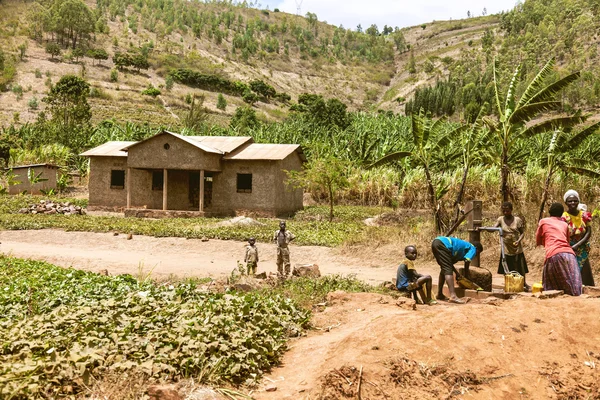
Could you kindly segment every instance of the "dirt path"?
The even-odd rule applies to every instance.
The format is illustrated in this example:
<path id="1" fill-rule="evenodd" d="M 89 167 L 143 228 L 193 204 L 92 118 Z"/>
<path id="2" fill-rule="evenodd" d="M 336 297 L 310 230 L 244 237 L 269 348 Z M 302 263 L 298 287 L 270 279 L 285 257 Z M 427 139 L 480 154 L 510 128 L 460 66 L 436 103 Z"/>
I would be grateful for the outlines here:
<path id="1" fill-rule="evenodd" d="M 196 239 L 172 238 L 159 238 L 143 236 L 134 236 L 132 240 L 126 240 L 126 235 L 122 234 L 115 236 L 111 233 L 67 232 L 59 230 L 26 230 L 22 231 L 0 231 L 0 252 L 18 257 L 42 260 L 65 267 L 72 266 L 76 268 L 98 272 L 106 268 L 111 275 L 124 273 L 137 274 L 142 270 L 157 277 L 177 276 L 216 277 L 229 275 L 239 261 L 243 260 L 245 242 L 210 240 L 206 242 Z M 380 283 L 395 276 L 395 261 L 386 261 L 373 257 L 344 255 L 337 249 L 315 246 L 291 246 L 292 265 L 299 263 L 317 263 L 323 274 L 356 274 L 359 279 L 372 283 Z M 259 271 L 276 272 L 276 252 L 275 245 L 267 244 L 259 244 L 260 256 Z"/>

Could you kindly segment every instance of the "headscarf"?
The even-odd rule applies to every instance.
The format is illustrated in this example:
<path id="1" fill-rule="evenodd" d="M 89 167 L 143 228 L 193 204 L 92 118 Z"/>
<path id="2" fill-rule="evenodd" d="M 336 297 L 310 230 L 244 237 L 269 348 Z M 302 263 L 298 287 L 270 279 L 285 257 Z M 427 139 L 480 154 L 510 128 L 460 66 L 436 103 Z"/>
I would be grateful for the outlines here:
<path id="1" fill-rule="evenodd" d="M 564 202 L 566 203 L 567 199 L 572 196 L 576 197 L 579 202 L 577 209 L 582 211 L 585 212 L 587 211 L 587 205 L 581 203 L 580 197 L 577 191 L 571 189 L 566 192 L 563 197 Z"/>

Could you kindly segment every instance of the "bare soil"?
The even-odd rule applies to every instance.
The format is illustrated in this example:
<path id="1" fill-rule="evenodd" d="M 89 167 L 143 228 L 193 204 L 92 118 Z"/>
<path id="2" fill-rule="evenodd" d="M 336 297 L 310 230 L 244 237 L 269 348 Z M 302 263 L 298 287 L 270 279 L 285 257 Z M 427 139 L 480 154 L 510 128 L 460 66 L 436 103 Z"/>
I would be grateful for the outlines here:
<path id="1" fill-rule="evenodd" d="M 473 301 L 466 305 L 417 306 L 416 311 L 399 308 L 391 297 L 372 294 L 335 294 L 322 312 L 314 313 L 313 322 L 317 328 L 304 337 L 290 343 L 290 351 L 285 355 L 282 365 L 265 378 L 265 385 L 277 385 L 276 392 L 267 392 L 261 389 L 252 394 L 257 399 L 451 399 L 600 399 L 600 319 L 596 318 L 600 310 L 600 299 L 563 297 L 545 300 L 530 298 L 502 301 L 498 306 Z M 358 398 L 358 384 L 362 392 Z"/>
<path id="2" fill-rule="evenodd" d="M 29 258 L 46 261 L 58 265 L 97 272 L 107 269 L 111 275 L 127 273 L 133 274 L 150 273 L 155 277 L 164 278 L 173 275 L 180 277 L 221 277 L 229 275 L 237 266 L 238 262 L 243 260 L 246 243 L 211 239 L 205 242 L 198 239 L 172 238 L 159 238 L 134 235 L 130 241 L 125 234 L 78 232 L 68 232 L 50 229 L 44 230 L 0 231 L 0 249 L 3 253 L 22 258 Z M 397 260 L 388 260 L 368 254 L 351 252 L 319 246 L 292 246 L 290 250 L 292 265 L 313 263 L 318 264 L 322 274 L 356 274 L 359 279 L 372 283 L 378 283 L 391 280 L 395 275 Z M 260 259 L 258 271 L 276 272 L 276 248 L 274 244 L 258 243 Z"/>

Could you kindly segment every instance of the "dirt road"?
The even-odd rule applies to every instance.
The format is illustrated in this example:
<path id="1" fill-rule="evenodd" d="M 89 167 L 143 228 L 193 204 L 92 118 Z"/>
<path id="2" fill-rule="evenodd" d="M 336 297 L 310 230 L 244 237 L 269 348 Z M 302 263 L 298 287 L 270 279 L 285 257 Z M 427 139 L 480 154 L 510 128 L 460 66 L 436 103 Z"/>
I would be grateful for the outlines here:
<path id="1" fill-rule="evenodd" d="M 151 273 L 155 277 L 167 277 L 172 274 L 181 277 L 220 277 L 229 275 L 236 266 L 238 261 L 243 261 L 245 242 L 210 240 L 206 242 L 196 239 L 172 238 L 159 238 L 143 236 L 135 236 L 129 241 L 124 234 L 77 232 L 67 232 L 59 230 L 27 230 L 25 231 L 0 231 L 0 251 L 4 254 L 10 254 L 16 257 L 43 260 L 57 265 L 98 272 L 106 268 L 111 275 L 116 274 L 129 273 L 135 275 L 141 271 L 145 274 Z M 394 277 L 397 262 L 378 259 L 374 257 L 344 255 L 341 250 L 316 246 L 292 246 L 291 251 L 292 265 L 299 263 L 317 263 L 323 274 L 356 274 L 359 279 L 372 283 L 379 283 Z M 259 244 L 260 256 L 259 271 L 276 272 L 276 249 L 274 244 Z"/>

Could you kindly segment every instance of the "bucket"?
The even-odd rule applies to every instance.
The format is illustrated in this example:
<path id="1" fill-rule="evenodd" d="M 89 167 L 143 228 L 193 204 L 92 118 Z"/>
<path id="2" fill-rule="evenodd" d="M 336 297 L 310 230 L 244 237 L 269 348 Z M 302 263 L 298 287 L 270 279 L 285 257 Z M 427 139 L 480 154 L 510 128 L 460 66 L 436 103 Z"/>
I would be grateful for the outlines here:
<path id="1" fill-rule="evenodd" d="M 516 293 L 524 291 L 524 277 L 515 271 L 512 271 L 504 276 L 505 281 L 504 286 L 504 293 Z"/>

